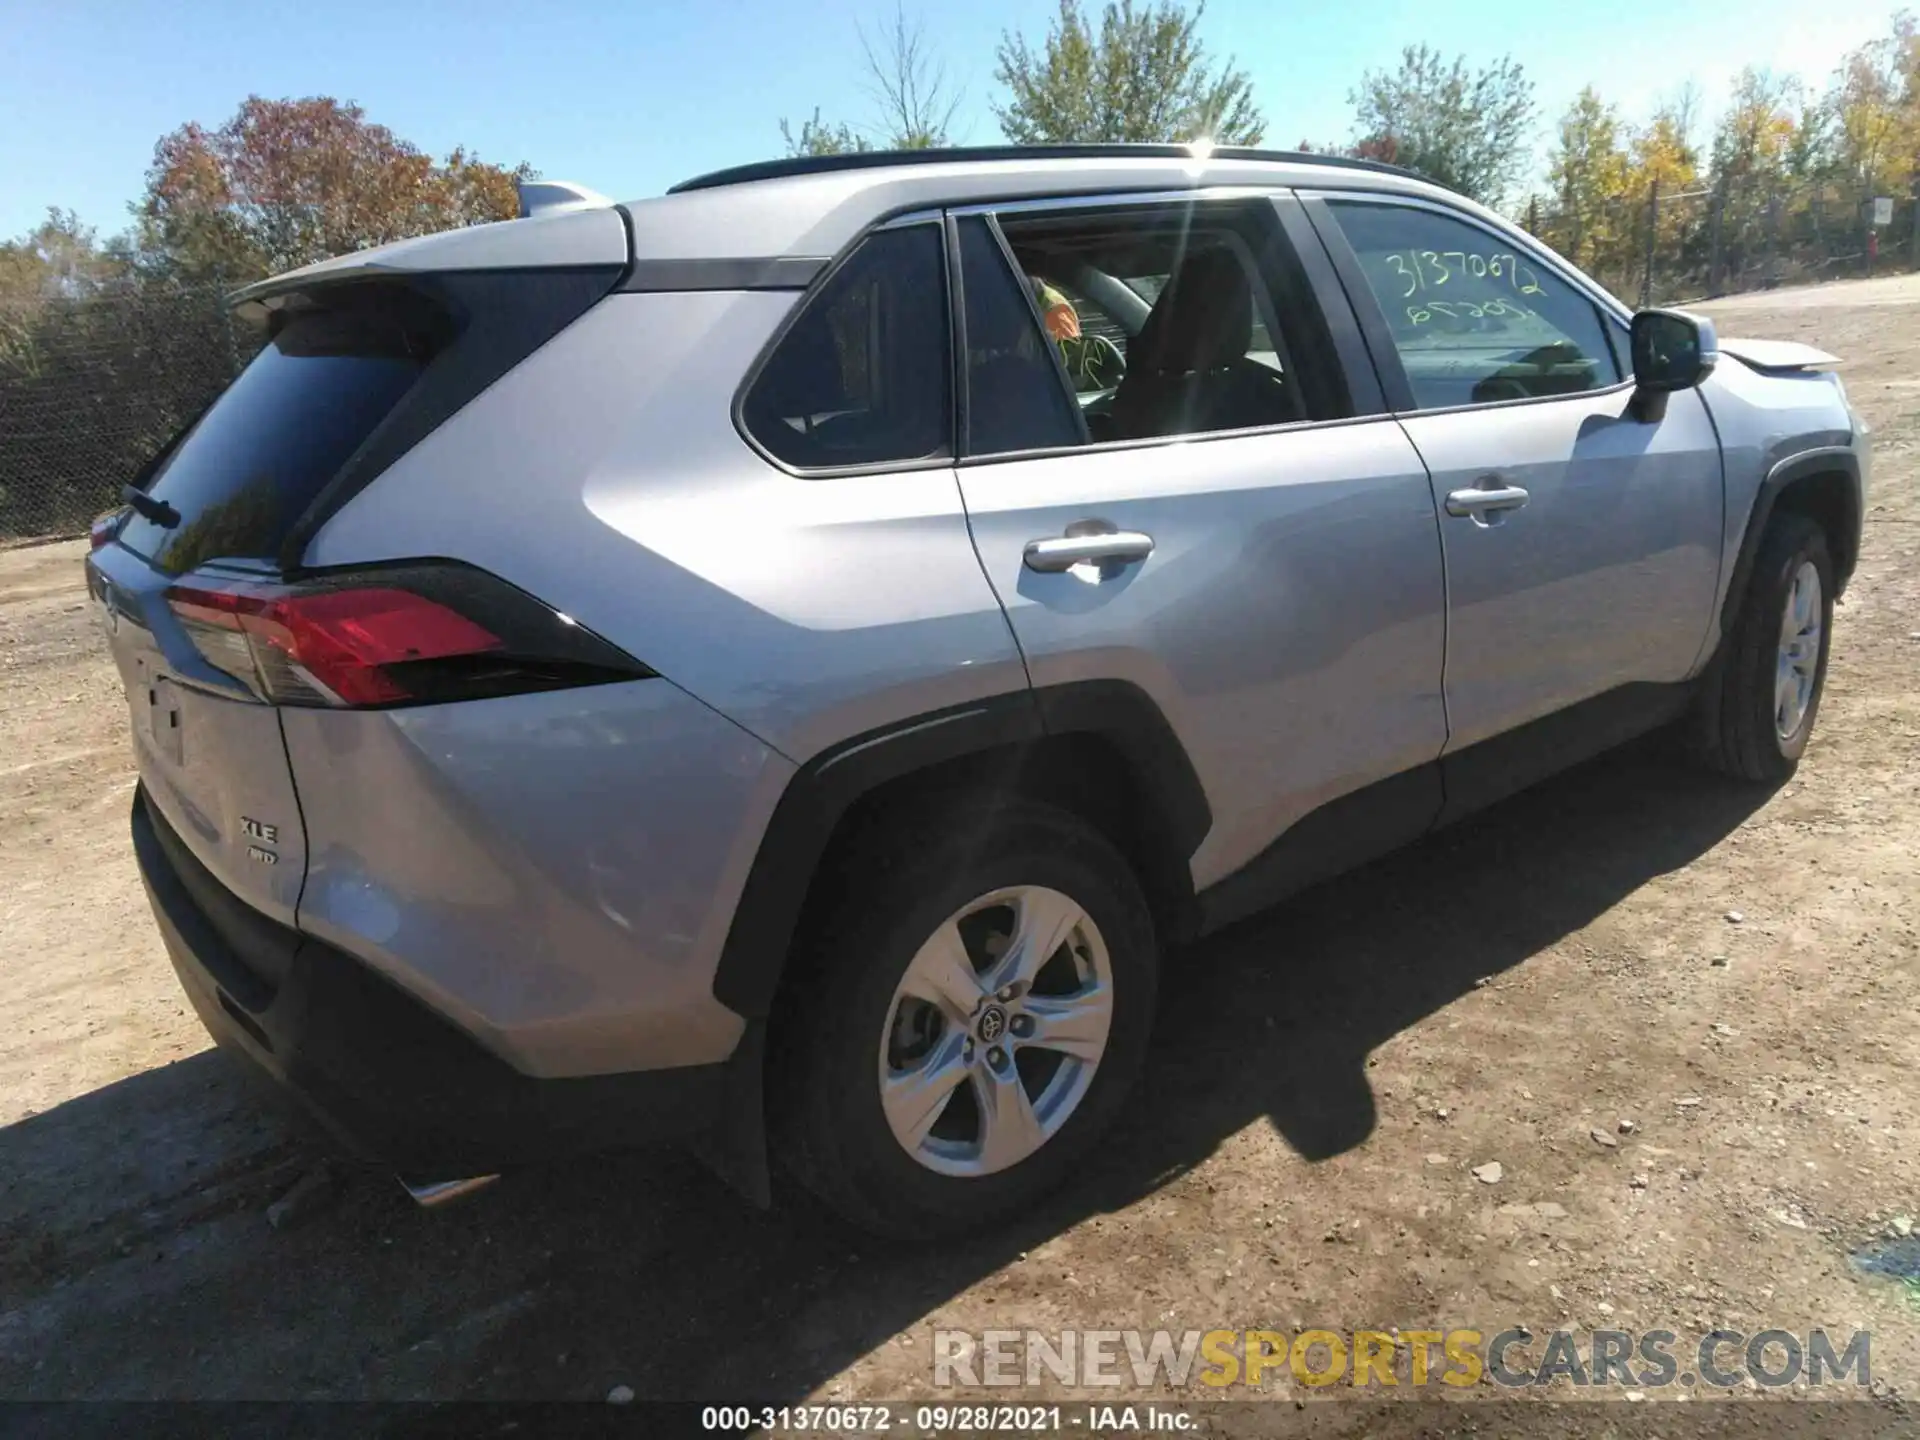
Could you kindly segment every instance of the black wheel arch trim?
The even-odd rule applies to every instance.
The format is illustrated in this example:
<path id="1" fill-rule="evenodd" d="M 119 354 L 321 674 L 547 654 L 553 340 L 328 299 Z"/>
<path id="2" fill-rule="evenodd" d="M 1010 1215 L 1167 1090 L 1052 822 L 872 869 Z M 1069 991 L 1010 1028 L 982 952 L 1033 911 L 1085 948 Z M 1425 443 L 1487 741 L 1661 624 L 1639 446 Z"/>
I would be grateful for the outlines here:
<path id="1" fill-rule="evenodd" d="M 778 801 L 739 899 L 714 977 L 713 993 L 725 1006 L 752 1020 L 766 1019 L 821 858 L 845 812 L 882 785 L 966 756 L 1072 734 L 1096 734 L 1116 750 L 1180 856 L 1190 857 L 1212 826 L 1211 810 L 1190 758 L 1159 707 L 1146 692 L 1128 681 L 1078 681 L 991 697 L 889 725 L 834 746 L 802 766 Z"/>
<path id="2" fill-rule="evenodd" d="M 1740 547 L 1721 605 L 1720 630 L 1722 637 L 1730 633 L 1751 577 L 1758 550 L 1780 496 L 1796 482 L 1818 475 L 1838 473 L 1848 476 L 1852 483 L 1851 534 L 1834 536 L 1836 592 L 1842 594 L 1857 562 L 1864 519 L 1861 491 L 1861 466 L 1858 452 L 1849 446 L 1821 446 L 1786 457 L 1772 467 L 1758 489 L 1749 512 Z"/>

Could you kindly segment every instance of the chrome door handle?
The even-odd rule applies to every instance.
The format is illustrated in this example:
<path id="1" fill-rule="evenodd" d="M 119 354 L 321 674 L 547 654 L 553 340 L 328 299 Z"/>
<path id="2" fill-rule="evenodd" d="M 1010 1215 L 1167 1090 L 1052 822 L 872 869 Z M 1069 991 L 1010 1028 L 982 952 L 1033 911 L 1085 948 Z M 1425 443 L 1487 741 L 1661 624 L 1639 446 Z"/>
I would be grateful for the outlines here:
<path id="1" fill-rule="evenodd" d="M 1511 484 L 1484 488 L 1470 488 L 1453 491 L 1446 496 L 1445 507 L 1448 515 L 1456 517 L 1480 519 L 1484 516 L 1522 507 L 1527 503 L 1530 497 L 1526 489 Z"/>
<path id="2" fill-rule="evenodd" d="M 1044 573 L 1063 572 L 1078 564 L 1090 562 L 1130 562 L 1147 558 L 1156 547 L 1152 536 L 1140 532 L 1107 531 L 1028 541 L 1024 548 L 1024 560 L 1028 569 Z"/>

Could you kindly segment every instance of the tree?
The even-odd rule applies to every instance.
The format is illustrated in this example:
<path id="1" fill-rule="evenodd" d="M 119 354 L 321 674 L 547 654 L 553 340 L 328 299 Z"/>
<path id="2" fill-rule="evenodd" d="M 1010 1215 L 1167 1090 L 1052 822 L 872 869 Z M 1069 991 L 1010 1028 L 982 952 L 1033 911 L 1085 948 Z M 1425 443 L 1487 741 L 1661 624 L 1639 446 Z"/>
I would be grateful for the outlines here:
<path id="1" fill-rule="evenodd" d="M 1689 136 L 1687 110 L 1669 102 L 1658 108 L 1648 123 L 1633 134 L 1629 148 L 1633 173 L 1637 181 L 1658 181 L 1662 190 L 1668 192 L 1691 188 L 1698 182 L 1699 151 Z"/>
<path id="2" fill-rule="evenodd" d="M 1397 71 L 1369 71 L 1348 98 L 1355 108 L 1355 134 L 1360 146 L 1378 150 L 1390 142 L 1398 164 L 1490 206 L 1501 203 L 1532 162 L 1530 135 L 1535 113 L 1534 86 L 1520 65 L 1509 57 L 1470 73 L 1463 56 L 1446 65 L 1438 51 L 1423 45 L 1404 48 Z"/>
<path id="3" fill-rule="evenodd" d="M 1802 91 L 1799 80 L 1749 66 L 1736 77 L 1731 101 L 1716 127 L 1711 146 L 1712 170 L 1717 182 L 1727 188 L 1729 204 L 1762 199 L 1785 179 L 1798 128 L 1792 110 Z"/>
<path id="4" fill-rule="evenodd" d="M 361 108 L 326 97 L 272 101 L 254 95 L 224 126 L 211 130 L 190 122 L 159 141 L 137 210 L 140 246 L 150 258 L 190 277 L 217 275 L 233 280 L 266 274 L 385 242 L 518 214 L 514 182 L 533 173 L 524 165 L 506 171 L 457 150 L 441 165 L 385 127 L 367 122 Z"/>
<path id="5" fill-rule="evenodd" d="M 119 272 L 115 258 L 101 247 L 95 229 L 82 223 L 76 213 L 50 206 L 43 223 L 13 241 L 0 243 L 0 324 L 19 323 L 49 301 L 83 297 L 94 292 Z"/>
<path id="6" fill-rule="evenodd" d="M 1622 127 L 1617 110 L 1590 86 L 1583 88 L 1559 123 L 1556 143 L 1549 153 L 1549 178 L 1559 212 L 1555 240 L 1569 259 L 1598 273 L 1611 271 L 1620 261 L 1633 230 L 1629 193 L 1629 158 L 1621 142 Z"/>
<path id="7" fill-rule="evenodd" d="M 0 535 L 36 535 L 70 530 L 105 508 L 153 449 L 230 380 L 242 356 L 242 340 L 228 329 L 219 291 L 143 284 L 141 274 L 127 264 L 128 247 L 113 240 L 102 246 L 95 232 L 70 212 L 50 210 L 44 223 L 12 242 L 0 243 Z"/>
<path id="8" fill-rule="evenodd" d="M 1826 106 L 1833 166 L 1869 195 L 1903 188 L 1913 173 L 1916 144 L 1920 144 L 1920 123 L 1913 86 L 1916 67 L 1920 65 L 1920 33 L 1912 16 L 1904 12 L 1894 17 L 1892 33 L 1858 47 L 1844 58 Z"/>
<path id="9" fill-rule="evenodd" d="M 830 125 L 823 121 L 817 106 L 812 118 L 803 122 L 798 135 L 794 134 L 785 118 L 780 121 L 781 132 L 789 157 L 817 157 L 870 151 L 873 147 L 867 139 L 845 123 Z"/>
<path id="10" fill-rule="evenodd" d="M 1076 0 L 1059 0 L 1059 9 L 1037 54 L 1022 35 L 1004 34 L 998 50 L 997 76 L 1009 95 L 994 108 L 1006 138 L 1018 144 L 1093 142 L 1181 142 L 1205 138 L 1221 145 L 1257 145 L 1265 130 L 1248 78 L 1228 60 L 1215 67 L 1197 35 L 1204 5 L 1187 10 L 1179 0 L 1110 0 L 1101 13 L 1097 36 Z"/>
<path id="11" fill-rule="evenodd" d="M 1630 203 L 1636 207 L 1647 206 L 1657 186 L 1658 195 L 1671 198 L 1696 189 L 1699 183 L 1699 153 L 1690 136 L 1693 99 L 1690 89 L 1658 108 L 1649 123 L 1634 134 L 1629 145 L 1627 187 Z M 1681 205 L 1663 204 L 1657 211 L 1654 247 L 1660 255 L 1676 256 L 1689 249 L 1698 226 L 1693 223 L 1694 212 Z M 1637 233 L 1644 244 L 1644 227 Z"/>
<path id="12" fill-rule="evenodd" d="M 944 147 L 961 97 L 949 82 L 944 64 L 929 50 L 919 21 L 909 22 L 898 6 L 892 22 L 875 43 L 862 28 L 859 33 L 868 77 L 868 92 L 880 109 L 889 149 L 920 149 Z"/>
<path id="13" fill-rule="evenodd" d="M 949 131 L 961 99 L 941 62 L 927 43 L 920 22 L 910 21 L 898 5 L 891 21 L 875 38 L 862 26 L 856 26 L 862 52 L 866 91 L 880 115 L 876 131 L 884 148 L 898 150 L 940 148 L 949 144 Z M 802 123 L 797 136 L 785 118 L 779 122 L 789 156 L 818 156 L 864 152 L 875 148 L 867 134 L 844 122 L 826 123 L 817 106 L 811 119 Z"/>
<path id="14" fill-rule="evenodd" d="M 0 243 L 0 375 L 11 379 L 39 374 L 44 364 L 47 312 L 66 302 L 81 301 L 95 295 L 119 278 L 123 268 L 114 256 L 100 246 L 95 229 L 82 223 L 74 212 L 50 207 L 43 223 L 13 241 Z"/>
<path id="15" fill-rule="evenodd" d="M 1803 128 L 1798 119 L 1811 115 L 1798 80 L 1749 66 L 1736 77 L 1730 102 L 1717 123 L 1710 147 L 1710 171 L 1721 209 L 1723 263 L 1730 274 L 1741 275 L 1763 256 L 1773 254 L 1783 227 L 1782 193 L 1792 184 L 1824 168 L 1823 147 L 1811 128 Z"/>

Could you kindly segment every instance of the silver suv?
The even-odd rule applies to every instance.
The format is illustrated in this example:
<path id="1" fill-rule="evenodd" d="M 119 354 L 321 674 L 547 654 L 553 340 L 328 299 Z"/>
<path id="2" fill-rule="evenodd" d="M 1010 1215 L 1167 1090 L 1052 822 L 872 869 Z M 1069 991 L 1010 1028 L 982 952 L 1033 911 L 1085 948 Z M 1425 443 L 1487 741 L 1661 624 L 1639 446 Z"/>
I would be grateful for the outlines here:
<path id="1" fill-rule="evenodd" d="M 564 191 L 527 218 L 355 253 L 251 286 L 235 302 L 269 337 L 256 360 L 98 526 L 87 573 L 129 696 L 140 776 L 132 839 L 174 966 L 209 1030 L 292 1089 L 349 1144 L 421 1188 L 603 1146 L 684 1137 L 759 1200 L 778 1166 L 862 1226 L 923 1236 L 979 1224 L 1033 1202 L 1120 1119 L 1148 1043 L 1158 973 L 1186 942 L 1648 729 L 1684 721 L 1706 760 L 1744 781 L 1779 782 L 1802 756 L 1821 695 L 1833 604 L 1856 563 L 1867 474 L 1865 433 L 1825 355 L 1798 345 L 1726 341 L 1685 313 L 1630 310 L 1501 217 L 1392 169 L 1305 155 L 1104 147 L 873 155 L 752 165 L 628 206 Z"/>

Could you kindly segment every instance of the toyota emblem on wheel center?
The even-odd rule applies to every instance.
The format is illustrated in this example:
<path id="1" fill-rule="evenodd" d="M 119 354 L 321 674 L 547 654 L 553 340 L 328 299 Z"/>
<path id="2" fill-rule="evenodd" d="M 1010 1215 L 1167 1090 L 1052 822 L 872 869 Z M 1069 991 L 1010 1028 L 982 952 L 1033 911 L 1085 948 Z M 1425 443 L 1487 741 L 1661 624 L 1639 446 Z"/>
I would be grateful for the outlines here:
<path id="1" fill-rule="evenodd" d="M 1005 1012 L 999 1005 L 988 1005 L 984 1011 L 978 1023 L 977 1030 L 978 1038 L 983 1042 L 991 1044 L 1001 1038 L 1007 1028 L 1007 1017 Z"/>

